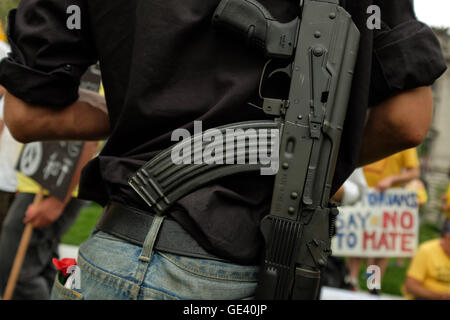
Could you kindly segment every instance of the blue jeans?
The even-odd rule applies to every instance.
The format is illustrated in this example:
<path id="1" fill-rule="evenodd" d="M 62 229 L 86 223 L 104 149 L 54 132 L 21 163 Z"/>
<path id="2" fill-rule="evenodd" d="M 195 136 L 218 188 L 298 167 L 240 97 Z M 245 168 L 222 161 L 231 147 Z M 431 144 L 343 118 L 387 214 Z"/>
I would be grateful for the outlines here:
<path id="1" fill-rule="evenodd" d="M 101 231 L 95 230 L 89 239 L 80 246 L 79 255 L 77 261 L 81 275 L 80 284 L 80 289 L 72 290 L 64 288 L 57 277 L 52 292 L 52 299 L 89 299 L 142 300 L 210 299 L 249 299 L 253 297 L 257 282 L 258 266 L 244 266 L 211 260 L 200 259 L 153 251 L 153 246 L 159 227 L 156 218 L 147 236 L 143 247 L 138 246 L 122 240 Z"/>

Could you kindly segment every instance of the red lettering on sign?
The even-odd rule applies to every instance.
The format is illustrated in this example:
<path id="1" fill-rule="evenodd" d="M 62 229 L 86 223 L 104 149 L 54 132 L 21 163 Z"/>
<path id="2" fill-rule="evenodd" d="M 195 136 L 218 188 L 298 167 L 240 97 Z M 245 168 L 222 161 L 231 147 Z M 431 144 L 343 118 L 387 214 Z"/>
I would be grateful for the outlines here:
<path id="1" fill-rule="evenodd" d="M 388 242 L 386 237 L 386 233 L 382 232 L 384 233 L 382 233 L 377 246 L 376 245 L 376 249 L 381 249 L 381 248 L 383 245 L 386 249 L 390 249 L 389 248 Z"/>
<path id="2" fill-rule="evenodd" d="M 373 231 L 370 235 L 366 230 L 363 235 L 363 249 L 367 249 L 367 245 L 369 240 L 373 241 L 372 242 L 372 247 L 374 247 L 375 243 L 375 239 L 376 233 L 374 232 Z"/>
<path id="3" fill-rule="evenodd" d="M 401 227 L 405 229 L 410 229 L 413 227 L 414 223 L 413 215 L 408 211 L 404 211 L 401 216 L 400 221 Z"/>
<path id="4" fill-rule="evenodd" d="M 405 252 L 412 252 L 413 250 L 411 240 L 413 238 L 414 234 L 408 233 L 403 233 L 405 234 L 401 234 L 401 250 Z"/>
<path id="5" fill-rule="evenodd" d="M 385 211 L 383 214 L 383 228 L 387 228 L 389 223 L 395 228 L 396 228 L 397 224 L 397 213 L 395 210 L 392 214 L 390 213 Z"/>
<path id="6" fill-rule="evenodd" d="M 397 237 L 399 234 L 395 232 L 390 232 L 389 234 L 391 238 L 391 248 L 389 249 L 396 250 L 396 241 Z"/>

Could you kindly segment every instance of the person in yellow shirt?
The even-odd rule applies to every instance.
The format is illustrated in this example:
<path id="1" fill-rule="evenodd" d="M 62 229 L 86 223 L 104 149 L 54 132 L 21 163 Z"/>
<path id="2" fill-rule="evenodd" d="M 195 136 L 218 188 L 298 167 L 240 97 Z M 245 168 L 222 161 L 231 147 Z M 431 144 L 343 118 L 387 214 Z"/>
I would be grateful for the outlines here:
<path id="1" fill-rule="evenodd" d="M 417 195 L 417 197 L 419 208 L 423 207 L 428 201 L 428 196 L 426 188 L 423 182 L 419 179 L 414 179 L 405 186 L 406 189 L 414 191 Z"/>
<path id="2" fill-rule="evenodd" d="M 6 42 L 7 40 L 6 36 L 3 30 L 2 24 L 2 20 L 0 20 L 0 41 Z"/>
<path id="3" fill-rule="evenodd" d="M 404 294 L 408 299 L 414 299 L 450 300 L 450 219 L 446 219 L 441 238 L 428 241 L 421 245 L 408 270 L 404 290 Z"/>
<path id="4" fill-rule="evenodd" d="M 446 201 L 444 202 L 446 203 L 442 205 L 441 208 L 442 211 L 445 212 L 447 218 L 450 218 L 450 183 L 447 188 L 447 190 L 445 194 L 443 195 L 442 200 Z"/>
<path id="5" fill-rule="evenodd" d="M 393 155 L 364 167 L 364 174 L 369 187 L 375 188 L 382 192 L 390 188 L 399 188 L 415 179 L 418 179 L 420 174 L 418 157 L 416 149 L 412 148 Z"/>
<path id="6" fill-rule="evenodd" d="M 381 192 L 383 192 L 391 188 L 400 188 L 412 181 L 419 178 L 420 174 L 419 163 L 417 152 L 415 148 L 411 148 L 390 156 L 374 163 L 368 165 L 363 168 L 366 180 L 369 187 L 374 188 Z M 367 260 L 368 265 L 379 265 L 381 272 L 382 277 L 388 265 L 389 259 L 385 258 L 374 257 Z M 398 264 L 404 263 L 401 261 L 397 261 Z"/>

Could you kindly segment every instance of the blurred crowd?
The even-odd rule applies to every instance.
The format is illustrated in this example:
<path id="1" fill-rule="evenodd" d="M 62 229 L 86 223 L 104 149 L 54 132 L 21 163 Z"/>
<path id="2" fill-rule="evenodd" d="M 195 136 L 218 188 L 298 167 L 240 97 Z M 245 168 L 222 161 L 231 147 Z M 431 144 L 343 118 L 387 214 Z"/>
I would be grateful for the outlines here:
<path id="1" fill-rule="evenodd" d="M 381 281 L 388 268 L 401 267 L 407 267 L 405 281 L 401 288 L 402 295 L 408 299 L 422 299 L 445 300 L 450 299 L 450 206 L 450 183 L 445 193 L 440 197 L 441 203 L 440 209 L 442 218 L 437 221 L 440 237 L 421 243 L 410 261 L 405 262 L 403 258 L 373 257 L 366 258 L 358 257 L 334 258 L 326 273 L 325 285 L 335 286 L 355 291 L 359 291 L 366 288 L 360 288 L 360 282 L 366 284 L 366 278 L 371 274 L 365 273 L 362 267 L 365 260 L 367 266 L 379 266 Z M 402 188 L 414 191 L 417 195 L 420 217 L 424 215 L 424 206 L 428 200 L 426 187 L 421 178 L 417 151 L 414 147 L 379 161 L 358 169 L 344 184 L 334 198 L 342 206 L 355 206 L 370 188 L 382 193 L 393 188 Z M 380 289 L 371 289 L 370 292 L 374 294 L 380 294 Z M 338 281 L 332 277 L 339 277 Z M 450 169 L 448 175 L 450 182 Z"/>

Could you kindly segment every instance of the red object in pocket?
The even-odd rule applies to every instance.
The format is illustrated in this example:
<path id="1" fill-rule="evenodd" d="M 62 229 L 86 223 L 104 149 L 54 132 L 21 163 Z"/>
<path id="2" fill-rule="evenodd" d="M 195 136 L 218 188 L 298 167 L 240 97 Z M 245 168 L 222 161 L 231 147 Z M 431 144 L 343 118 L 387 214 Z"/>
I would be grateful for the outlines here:
<path id="1" fill-rule="evenodd" d="M 62 272 L 63 276 L 66 276 L 67 274 L 67 268 L 68 268 L 73 265 L 77 265 L 77 263 L 75 259 L 71 258 L 65 258 L 61 260 L 57 260 L 56 258 L 53 258 L 52 261 L 56 268 Z"/>

